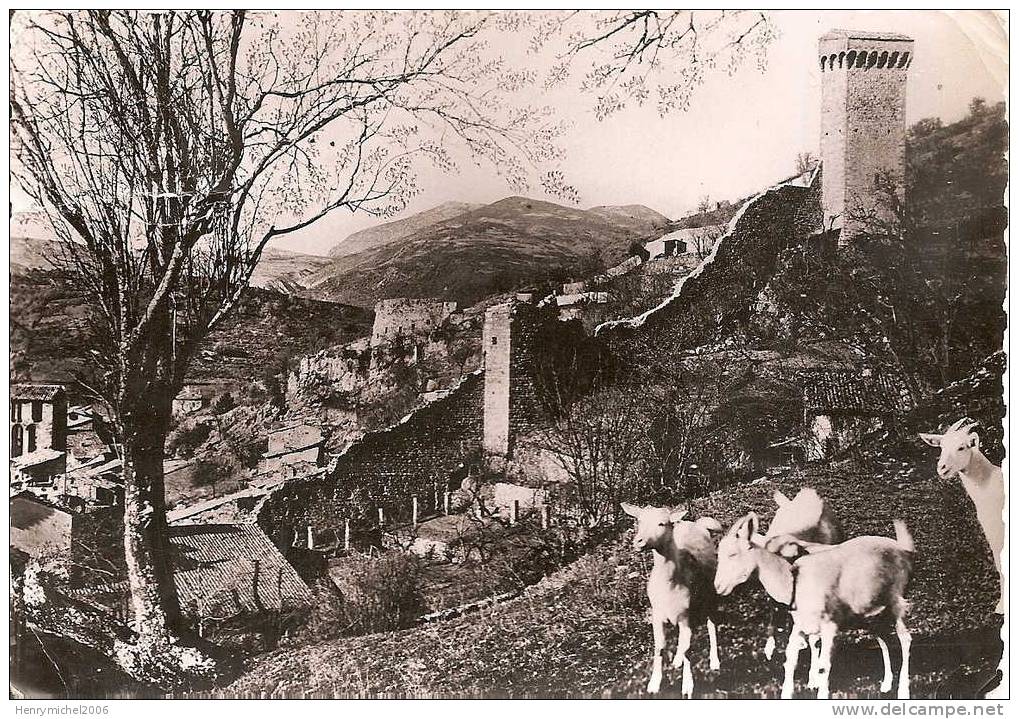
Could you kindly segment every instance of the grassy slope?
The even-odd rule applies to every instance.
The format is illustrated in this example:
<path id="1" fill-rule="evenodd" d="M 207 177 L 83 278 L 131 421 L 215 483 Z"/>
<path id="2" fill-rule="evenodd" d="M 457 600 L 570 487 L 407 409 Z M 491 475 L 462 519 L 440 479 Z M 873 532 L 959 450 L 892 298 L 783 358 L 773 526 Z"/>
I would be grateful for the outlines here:
<path id="1" fill-rule="evenodd" d="M 645 623 L 642 583 L 650 562 L 621 547 L 609 545 L 534 586 L 522 597 L 477 614 L 396 633 L 343 639 L 296 649 L 282 649 L 261 658 L 229 688 L 239 691 L 313 691 L 344 694 L 408 693 L 500 696 L 510 690 L 520 695 L 630 696 L 642 693 L 650 656 L 650 627 Z M 770 495 L 776 485 L 789 493 L 804 485 L 814 486 L 830 501 L 851 535 L 871 533 L 891 534 L 891 519 L 905 517 L 919 546 L 916 573 L 908 595 L 914 606 L 909 621 L 914 633 L 914 697 L 952 694 L 958 685 L 971 686 L 974 672 L 989 670 L 995 663 L 987 646 L 997 581 L 970 503 L 960 487 L 934 478 L 932 456 L 922 455 L 903 463 L 887 461 L 793 474 L 779 481 L 745 486 L 699 500 L 692 505 L 695 515 L 713 515 L 727 525 L 751 509 L 769 518 L 774 508 Z M 781 652 L 769 663 L 762 657 L 765 620 L 761 589 L 748 585 L 723 603 L 725 619 L 720 629 L 721 673 L 707 672 L 706 632 L 696 630 L 692 652 L 699 694 L 735 696 L 773 695 L 781 678 Z M 867 636 L 856 632 L 838 643 L 832 679 L 833 694 L 876 695 L 880 676 L 880 655 Z M 667 693 L 676 694 L 679 686 L 668 686 Z"/>

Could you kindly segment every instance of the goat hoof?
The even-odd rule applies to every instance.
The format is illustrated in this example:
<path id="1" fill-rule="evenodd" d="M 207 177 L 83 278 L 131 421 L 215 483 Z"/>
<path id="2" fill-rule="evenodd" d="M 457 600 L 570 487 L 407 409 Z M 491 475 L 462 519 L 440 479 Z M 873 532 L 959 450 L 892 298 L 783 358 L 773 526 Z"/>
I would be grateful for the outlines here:
<path id="1" fill-rule="evenodd" d="M 900 687 L 897 693 L 897 699 L 910 699 L 910 692 L 908 687 Z"/>
<path id="2" fill-rule="evenodd" d="M 766 643 L 764 650 L 765 655 L 768 660 L 772 659 L 776 647 L 776 643 L 774 637 L 769 636 Z"/>
<path id="3" fill-rule="evenodd" d="M 660 688 L 661 678 L 659 677 L 653 677 L 649 682 L 647 686 L 647 692 L 650 694 L 657 694 Z"/>
<path id="4" fill-rule="evenodd" d="M 781 693 L 781 699 L 793 699 L 793 688 L 790 686 L 783 686 Z"/>
<path id="5" fill-rule="evenodd" d="M 892 682 L 891 678 L 883 680 L 878 690 L 882 693 L 886 693 L 891 691 L 892 687 Z"/>
<path id="6" fill-rule="evenodd" d="M 720 661 L 718 657 L 712 657 L 710 660 L 709 667 L 711 671 L 719 671 L 721 666 Z"/>

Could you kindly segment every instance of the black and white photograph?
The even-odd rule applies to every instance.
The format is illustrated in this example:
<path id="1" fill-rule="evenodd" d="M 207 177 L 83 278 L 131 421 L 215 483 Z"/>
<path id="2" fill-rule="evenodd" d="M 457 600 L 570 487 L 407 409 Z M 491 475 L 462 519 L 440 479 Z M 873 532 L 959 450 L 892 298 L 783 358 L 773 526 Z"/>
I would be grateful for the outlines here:
<path id="1" fill-rule="evenodd" d="M 866 699 L 876 715 L 933 714 L 945 701 L 1000 717 L 1009 695 L 1008 297 L 1009 10 L 536 9 L 9 9 L 9 698 L 12 712 L 130 710 L 116 699 L 187 700 L 204 717 L 235 700 L 451 699 L 765 700 L 769 713 L 823 716 Z"/>

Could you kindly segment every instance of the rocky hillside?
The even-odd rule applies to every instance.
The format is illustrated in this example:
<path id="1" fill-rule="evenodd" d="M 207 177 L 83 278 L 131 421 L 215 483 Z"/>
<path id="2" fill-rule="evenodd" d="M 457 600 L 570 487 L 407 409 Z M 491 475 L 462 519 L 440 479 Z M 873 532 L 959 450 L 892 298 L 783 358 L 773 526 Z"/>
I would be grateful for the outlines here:
<path id="1" fill-rule="evenodd" d="M 435 296 L 471 304 L 487 296 L 529 285 L 587 276 L 625 258 L 630 242 L 657 234 L 667 222 L 661 215 L 641 206 L 607 207 L 583 210 L 521 197 L 510 197 L 424 227 L 393 241 L 339 257 L 308 290 L 311 296 L 368 307 L 381 298 Z"/>
<path id="2" fill-rule="evenodd" d="M 236 309 L 205 342 L 192 368 L 190 379 L 242 379 L 248 381 L 264 376 L 269 369 L 278 370 L 288 357 L 313 352 L 324 347 L 346 343 L 371 332 L 372 313 L 365 309 L 289 296 L 275 291 L 251 288 Z M 58 272 L 35 269 L 11 276 L 10 299 L 10 340 L 11 376 L 23 380 L 67 382 L 84 369 L 87 349 L 87 309 L 79 295 Z"/>

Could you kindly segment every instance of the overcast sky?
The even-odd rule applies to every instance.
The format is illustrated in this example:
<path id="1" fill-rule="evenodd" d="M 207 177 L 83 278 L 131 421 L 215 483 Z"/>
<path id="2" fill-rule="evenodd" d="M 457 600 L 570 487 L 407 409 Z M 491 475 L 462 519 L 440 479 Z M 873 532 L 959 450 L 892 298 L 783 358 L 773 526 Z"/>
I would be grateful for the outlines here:
<path id="1" fill-rule="evenodd" d="M 672 218 L 688 212 L 704 194 L 719 199 L 734 199 L 757 191 L 791 173 L 797 152 L 808 150 L 816 154 L 819 143 L 820 68 L 816 58 L 818 36 L 833 28 L 880 30 L 906 33 L 915 39 L 915 58 L 910 68 L 907 95 L 907 122 L 937 115 L 947 123 L 963 117 L 973 96 L 999 101 L 1007 84 L 1007 36 L 992 14 L 984 12 L 907 11 L 835 12 L 780 11 L 770 14 L 780 33 L 769 49 L 765 72 L 749 64 L 730 77 L 722 73 L 709 79 L 697 90 L 689 110 L 660 117 L 654 107 L 631 107 L 601 122 L 594 118 L 590 97 L 564 89 L 544 98 L 574 122 L 566 139 L 567 159 L 562 169 L 580 192 L 582 207 L 607 204 L 644 204 Z M 467 165 L 454 177 L 439 174 L 422 178 L 423 193 L 414 199 L 402 217 L 449 200 L 488 203 L 512 194 L 499 177 Z M 281 246 L 304 252 L 323 252 L 352 231 L 378 223 L 376 219 L 341 214 Z M 542 198 L 540 188 L 528 194 Z"/>
<path id="2" fill-rule="evenodd" d="M 770 46 L 764 72 L 749 62 L 731 77 L 720 71 L 695 91 L 690 108 L 660 117 L 654 106 L 630 107 L 600 122 L 594 117 L 592 97 L 567 86 L 528 101 L 552 105 L 573 123 L 563 141 L 568 156 L 562 166 L 568 181 L 580 191 L 580 207 L 610 204 L 643 204 L 670 217 L 683 216 L 704 194 L 716 199 L 733 199 L 751 194 L 790 174 L 798 151 L 817 152 L 819 141 L 820 68 L 816 58 L 818 36 L 833 28 L 904 32 L 915 39 L 915 55 L 910 70 L 907 95 L 907 122 L 937 115 L 947 123 L 963 117 L 972 98 L 979 96 L 991 102 L 1001 100 L 1007 83 L 1007 35 L 995 16 L 985 11 L 868 11 L 780 11 L 769 13 L 780 35 Z M 402 217 L 449 200 L 488 203 L 514 193 L 492 172 L 464 164 L 455 176 L 426 171 L 419 179 L 424 191 L 414 198 Z M 331 217 L 277 245 L 302 252 L 323 253 L 349 233 L 381 221 L 348 213 Z M 532 197 L 543 197 L 540 188 L 529 193 Z"/>

